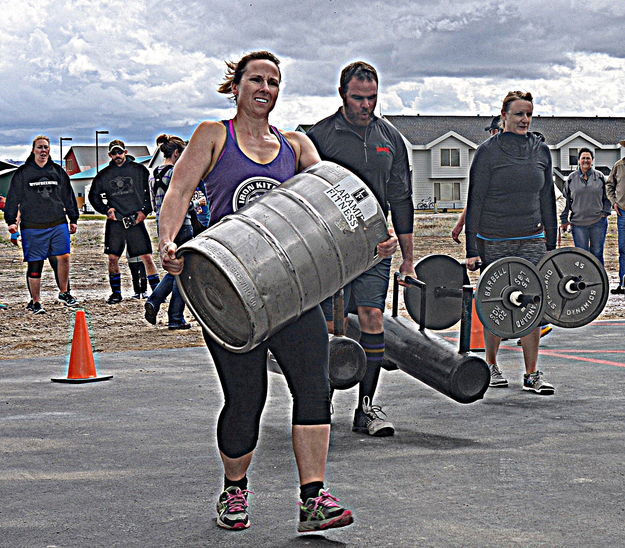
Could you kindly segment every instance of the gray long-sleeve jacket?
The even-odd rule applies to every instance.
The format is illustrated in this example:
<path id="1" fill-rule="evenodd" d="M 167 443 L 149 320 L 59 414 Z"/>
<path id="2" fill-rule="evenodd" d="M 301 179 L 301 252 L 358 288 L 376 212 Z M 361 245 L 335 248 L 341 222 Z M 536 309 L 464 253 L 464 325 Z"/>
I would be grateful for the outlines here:
<path id="1" fill-rule="evenodd" d="M 625 157 L 615 163 L 608 177 L 606 184 L 606 189 L 607 197 L 613 205 L 616 203 L 620 209 L 625 210 Z"/>
<path id="2" fill-rule="evenodd" d="M 399 132 L 385 120 L 374 116 L 366 130 L 365 137 L 360 136 L 345 119 L 339 109 L 335 114 L 322 120 L 313 126 L 307 133 L 323 160 L 332 161 L 352 171 L 364 181 L 374 194 L 386 216 L 390 207 L 394 229 L 397 234 L 412 234 L 414 210 L 408 158 L 406 148 Z"/>
<path id="3" fill-rule="evenodd" d="M 545 231 L 547 251 L 556 248 L 557 224 L 551 155 L 547 146 L 538 135 L 530 133 L 524 136 L 505 131 L 490 138 L 477 148 L 470 170 L 466 222 L 466 257 L 478 257 L 477 235 L 487 238 L 511 238 L 529 236 Z"/>
<path id="4" fill-rule="evenodd" d="M 577 226 L 589 226 L 610 215 L 611 211 L 611 204 L 606 195 L 605 179 L 602 173 L 590 167 L 587 182 L 583 177 L 582 171 L 578 169 L 571 173 L 564 184 L 563 193 L 566 200 L 566 205 L 560 217 L 561 224 L 570 223 Z"/>

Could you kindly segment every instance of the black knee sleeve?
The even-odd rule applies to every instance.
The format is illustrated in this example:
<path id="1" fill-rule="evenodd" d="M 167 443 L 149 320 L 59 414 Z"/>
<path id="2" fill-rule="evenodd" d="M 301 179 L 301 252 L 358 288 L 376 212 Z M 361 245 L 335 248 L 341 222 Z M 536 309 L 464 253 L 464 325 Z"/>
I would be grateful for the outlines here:
<path id="1" fill-rule="evenodd" d="M 29 261 L 27 268 L 27 278 L 31 278 L 40 279 L 41 277 L 44 261 L 40 260 L 38 261 Z"/>
<path id="2" fill-rule="evenodd" d="M 136 262 L 128 262 L 128 265 L 131 272 L 133 287 L 135 293 L 142 293 L 146 292 L 147 288 L 147 284 L 146 273 L 145 267 L 142 261 Z"/>

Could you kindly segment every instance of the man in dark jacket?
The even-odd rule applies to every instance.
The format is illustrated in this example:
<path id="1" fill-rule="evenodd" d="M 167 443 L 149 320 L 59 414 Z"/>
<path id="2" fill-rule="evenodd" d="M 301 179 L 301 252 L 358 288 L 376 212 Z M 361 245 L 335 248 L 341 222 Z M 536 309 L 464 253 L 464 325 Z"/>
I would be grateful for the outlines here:
<path id="1" fill-rule="evenodd" d="M 41 275 L 45 259 L 51 259 L 51 264 L 56 264 L 56 274 L 59 291 L 58 300 L 67 306 L 74 306 L 77 302 L 69 291 L 70 235 L 76 232 L 79 213 L 76 200 L 68 176 L 62 168 L 53 162 L 50 156 L 50 142 L 48 137 L 41 135 L 34 138 L 31 153 L 25 163 L 17 169 L 12 178 L 4 210 L 9 232 L 13 235 L 18 233 L 18 216 L 21 231 L 24 259 L 27 263 L 27 282 L 31 298 L 27 309 L 39 315 L 46 312 L 40 302 Z"/>
<path id="2" fill-rule="evenodd" d="M 145 266 L 148 280 L 153 291 L 158 284 L 159 278 L 152 256 L 152 246 L 144 221 L 152 209 L 148 184 L 149 172 L 144 166 L 135 162 L 133 157 L 129 155 L 122 140 L 114 140 L 109 143 L 108 149 L 111 160 L 108 166 L 99 172 L 93 180 L 89 193 L 89 201 L 96 211 L 106 215 L 105 240 L 104 253 L 108 255 L 108 272 L 112 293 L 107 300 L 107 304 L 118 304 L 122 299 L 119 259 L 127 245 L 129 257 L 140 257 Z"/>
<path id="3" fill-rule="evenodd" d="M 365 62 L 354 62 L 344 68 L 341 74 L 339 92 L 344 104 L 335 114 L 317 123 L 308 132 L 322 159 L 332 161 L 352 171 L 362 179 L 372 191 L 386 215 L 390 209 L 393 225 L 399 241 L 403 260 L 400 266 L 400 274 L 415 277 L 413 262 L 413 228 L 414 210 L 407 149 L 399 132 L 387 122 L 375 116 L 374 111 L 377 102 L 378 78 L 375 68 Z M 393 425 L 383 418 L 380 407 L 371 403 L 377 387 L 384 351 L 384 330 L 383 317 L 392 261 L 388 258 L 360 276 L 345 287 L 345 301 L 348 306 L 357 308 L 361 333 L 360 343 L 367 357 L 367 370 L 360 384 L 358 405 L 354 417 L 353 430 L 375 436 L 387 436 L 395 434 Z M 322 304 L 328 322 L 332 319 L 331 299 Z"/>

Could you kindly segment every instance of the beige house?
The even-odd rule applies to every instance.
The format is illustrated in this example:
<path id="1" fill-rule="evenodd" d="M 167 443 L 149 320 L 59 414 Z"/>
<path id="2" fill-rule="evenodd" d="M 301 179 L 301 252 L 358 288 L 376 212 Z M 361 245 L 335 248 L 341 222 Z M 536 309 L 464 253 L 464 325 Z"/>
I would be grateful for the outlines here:
<path id="1" fill-rule="evenodd" d="M 486 130 L 493 116 L 451 116 L 385 115 L 385 119 L 398 129 L 406 141 L 409 152 L 412 173 L 413 199 L 416 208 L 430 207 L 435 198 L 440 207 L 462 208 L 465 204 L 468 188 L 468 177 L 470 165 L 477 146 L 490 136 Z M 578 150 L 585 147 L 594 152 L 596 168 L 607 174 L 615 162 L 625 155 L 625 149 L 617 144 L 625 138 L 625 117 L 544 117 L 538 116 L 533 119 L 531 130 L 543 134 L 552 155 L 555 184 L 560 188 L 570 173 L 576 169 Z"/>

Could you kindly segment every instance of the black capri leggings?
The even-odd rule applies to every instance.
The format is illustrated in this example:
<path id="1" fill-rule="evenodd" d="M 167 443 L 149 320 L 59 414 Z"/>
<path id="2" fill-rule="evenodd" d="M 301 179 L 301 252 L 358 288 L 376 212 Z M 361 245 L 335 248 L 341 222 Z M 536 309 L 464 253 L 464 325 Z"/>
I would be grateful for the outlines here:
<path id="1" fill-rule="evenodd" d="M 224 395 L 224 404 L 219 417 L 217 428 L 218 447 L 228 458 L 238 458 L 254 450 L 258 441 L 260 420 L 266 399 L 268 382 L 267 357 L 268 348 L 274 354 L 283 372 L 293 399 L 292 425 L 315 425 L 330 424 L 330 390 L 328 372 L 328 334 L 322 310 L 318 305 L 249 352 L 242 354 L 229 352 L 215 342 L 204 331 L 204 337 L 218 372 Z"/>

